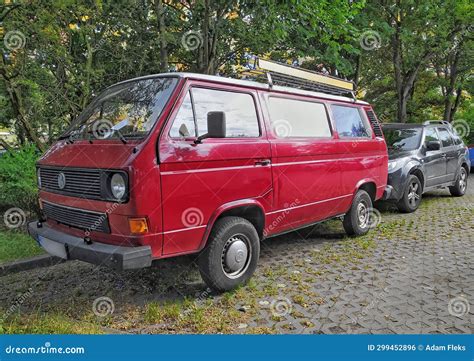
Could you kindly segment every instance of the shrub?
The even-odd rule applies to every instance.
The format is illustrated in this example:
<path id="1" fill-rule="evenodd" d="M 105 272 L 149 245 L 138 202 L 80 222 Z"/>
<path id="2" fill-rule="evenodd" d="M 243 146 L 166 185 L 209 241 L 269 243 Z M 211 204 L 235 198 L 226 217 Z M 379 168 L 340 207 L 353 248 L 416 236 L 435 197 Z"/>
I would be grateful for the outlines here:
<path id="1" fill-rule="evenodd" d="M 39 212 L 39 208 L 37 199 L 38 195 L 35 164 L 39 157 L 39 153 L 34 146 L 24 146 L 24 147 L 4 153 L 0 158 L 0 209 L 5 210 L 11 207 L 18 207 L 27 212 Z"/>

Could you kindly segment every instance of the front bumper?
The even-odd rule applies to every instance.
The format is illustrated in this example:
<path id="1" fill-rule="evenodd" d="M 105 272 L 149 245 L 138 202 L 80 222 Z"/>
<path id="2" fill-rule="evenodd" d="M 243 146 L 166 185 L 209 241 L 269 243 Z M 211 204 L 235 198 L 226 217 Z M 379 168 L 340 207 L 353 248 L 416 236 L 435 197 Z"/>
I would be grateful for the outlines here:
<path id="1" fill-rule="evenodd" d="M 90 244 L 86 244 L 82 238 L 76 237 L 56 230 L 52 228 L 46 223 L 42 223 L 40 227 L 38 222 L 32 222 L 28 224 L 28 232 L 48 253 L 61 258 L 69 260 L 79 260 L 94 264 L 106 266 L 118 270 L 123 270 L 143 268 L 151 265 L 152 259 L 151 246 L 126 247 L 94 242 Z"/>
<path id="2" fill-rule="evenodd" d="M 387 185 L 384 190 L 383 196 L 382 196 L 381 200 L 385 201 L 388 200 L 395 200 L 396 198 L 395 192 L 394 188 L 390 185 Z"/>

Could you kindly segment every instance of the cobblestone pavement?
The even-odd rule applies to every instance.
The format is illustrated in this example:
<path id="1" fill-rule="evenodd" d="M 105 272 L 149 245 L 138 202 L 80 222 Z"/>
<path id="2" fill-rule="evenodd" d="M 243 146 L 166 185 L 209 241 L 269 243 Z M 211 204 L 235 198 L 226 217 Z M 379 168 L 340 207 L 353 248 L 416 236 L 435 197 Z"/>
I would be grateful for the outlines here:
<path id="1" fill-rule="evenodd" d="M 40 314 L 51 317 L 59 312 L 70 319 L 98 324 L 102 332 L 150 333 L 211 332 L 253 333 L 472 333 L 474 329 L 474 175 L 470 176 L 468 194 L 459 198 L 451 197 L 446 189 L 424 194 L 421 208 L 413 214 L 403 214 L 385 209 L 381 211 L 381 222 L 370 234 L 361 238 L 351 239 L 345 237 L 340 222 L 330 221 L 318 226 L 264 241 L 259 266 L 250 284 L 233 293 L 222 295 L 211 295 L 201 280 L 191 257 L 159 262 L 150 269 L 118 274 L 109 270 L 78 262 L 70 262 L 52 267 L 14 274 L 0 278 L 0 306 L 4 311 L 16 305 L 15 311 L 25 323 L 40 322 L 32 316 Z M 92 311 L 93 301 L 102 295 L 113 299 L 115 311 L 106 321 L 96 319 Z M 157 305 L 154 314 L 150 304 Z M 28 331 L 35 332 L 30 323 Z"/>

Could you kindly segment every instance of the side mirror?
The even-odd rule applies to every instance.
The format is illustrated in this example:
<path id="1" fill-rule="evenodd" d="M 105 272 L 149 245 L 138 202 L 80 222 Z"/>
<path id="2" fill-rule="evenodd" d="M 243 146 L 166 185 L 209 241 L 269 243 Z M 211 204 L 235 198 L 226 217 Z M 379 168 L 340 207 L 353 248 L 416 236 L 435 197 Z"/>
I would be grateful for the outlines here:
<path id="1" fill-rule="evenodd" d="M 208 133 L 204 134 L 197 138 L 195 142 L 196 144 L 201 143 L 202 140 L 208 138 L 226 138 L 226 120 L 225 113 L 220 111 L 211 111 L 213 112 L 208 112 L 207 117 L 207 125 Z"/>
<path id="2" fill-rule="evenodd" d="M 427 148 L 427 150 L 432 151 L 440 150 L 441 149 L 441 145 L 440 141 L 429 141 L 426 146 Z"/>

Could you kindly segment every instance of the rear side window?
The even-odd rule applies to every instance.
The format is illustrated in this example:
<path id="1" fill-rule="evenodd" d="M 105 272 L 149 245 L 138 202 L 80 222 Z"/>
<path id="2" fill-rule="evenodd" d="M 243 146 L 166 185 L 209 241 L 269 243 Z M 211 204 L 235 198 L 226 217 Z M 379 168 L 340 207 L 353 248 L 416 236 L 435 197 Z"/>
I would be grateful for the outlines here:
<path id="1" fill-rule="evenodd" d="M 260 131 L 255 104 L 252 95 L 249 94 L 218 90 L 201 88 L 192 88 L 192 96 L 196 120 L 198 137 L 207 133 L 207 113 L 214 111 L 221 111 L 225 113 L 226 119 L 226 137 L 234 138 L 237 137 L 260 137 Z"/>
<path id="2" fill-rule="evenodd" d="M 332 105 L 331 108 L 334 119 L 336 124 L 336 128 L 340 138 L 350 138 L 371 137 L 372 133 L 370 126 L 365 118 L 362 117 L 360 112 L 358 108 L 345 106 L 336 105 Z"/>
<path id="3" fill-rule="evenodd" d="M 438 128 L 439 135 L 442 143 L 443 147 L 448 147 L 454 145 L 454 141 L 448 130 L 444 128 Z"/>
<path id="4" fill-rule="evenodd" d="M 436 131 L 434 128 L 427 128 L 425 132 L 425 140 L 424 144 L 426 145 L 431 141 L 438 141 L 440 140 Z"/>
<path id="5" fill-rule="evenodd" d="M 324 104 L 320 103 L 275 97 L 269 97 L 269 107 L 270 119 L 274 134 L 280 138 L 297 137 L 331 137 L 331 131 L 326 111 Z"/>

